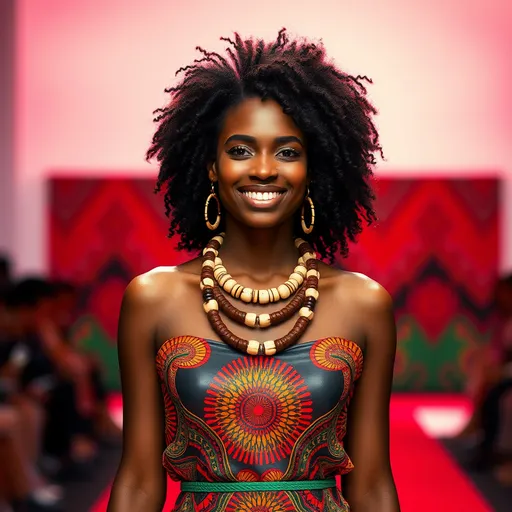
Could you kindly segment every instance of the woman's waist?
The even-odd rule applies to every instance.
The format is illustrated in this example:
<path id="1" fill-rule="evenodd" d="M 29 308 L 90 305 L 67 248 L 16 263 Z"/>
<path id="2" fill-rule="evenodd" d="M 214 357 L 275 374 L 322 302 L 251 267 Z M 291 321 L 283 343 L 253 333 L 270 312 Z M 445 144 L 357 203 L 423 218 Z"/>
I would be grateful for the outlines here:
<path id="1" fill-rule="evenodd" d="M 265 481 L 229 481 L 219 482 L 197 481 L 181 481 L 180 485 L 182 492 L 260 492 L 283 491 L 314 490 L 331 488 L 336 487 L 336 481 L 333 477 L 328 479 L 289 480 Z"/>

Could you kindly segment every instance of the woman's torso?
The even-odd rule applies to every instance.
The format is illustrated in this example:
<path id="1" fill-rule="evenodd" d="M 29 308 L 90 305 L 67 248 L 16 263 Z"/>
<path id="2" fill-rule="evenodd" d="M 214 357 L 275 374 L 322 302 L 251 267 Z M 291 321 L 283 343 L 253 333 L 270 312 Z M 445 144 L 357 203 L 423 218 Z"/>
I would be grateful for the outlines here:
<path id="1" fill-rule="evenodd" d="M 238 352 L 221 342 L 193 336 L 177 336 L 166 341 L 158 350 L 156 362 L 165 401 L 166 417 L 166 449 L 163 455 L 163 464 L 173 480 L 223 482 L 327 479 L 351 471 L 352 464 L 343 447 L 348 405 L 355 381 L 362 371 L 363 358 L 361 349 L 356 343 L 335 337 L 300 343 L 273 357 L 251 356 Z M 256 511 L 260 512 L 337 510 L 348 511 L 349 507 L 337 489 L 307 491 L 211 493 L 181 493 L 173 510 L 182 512 L 191 510 L 214 511 Z"/>

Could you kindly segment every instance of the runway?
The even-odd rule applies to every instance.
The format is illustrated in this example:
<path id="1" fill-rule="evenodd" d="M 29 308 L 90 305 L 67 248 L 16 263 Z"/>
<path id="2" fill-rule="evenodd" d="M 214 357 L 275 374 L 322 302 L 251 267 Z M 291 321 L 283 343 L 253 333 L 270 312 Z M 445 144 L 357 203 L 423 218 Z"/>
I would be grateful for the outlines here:
<path id="1" fill-rule="evenodd" d="M 464 397 L 449 395 L 397 395 L 393 396 L 391 404 L 391 454 L 392 464 L 401 504 L 402 512 L 491 512 L 501 512 L 501 508 L 488 504 L 471 480 L 443 446 L 439 439 L 451 436 L 459 430 L 466 420 L 470 412 L 469 405 Z M 105 512 L 110 488 L 106 488 L 89 512 Z M 179 487 L 174 481 L 168 483 L 168 506 L 163 511 L 169 512 Z M 122 423 L 121 399 L 117 396 L 112 399 L 112 413 L 118 422 Z"/>

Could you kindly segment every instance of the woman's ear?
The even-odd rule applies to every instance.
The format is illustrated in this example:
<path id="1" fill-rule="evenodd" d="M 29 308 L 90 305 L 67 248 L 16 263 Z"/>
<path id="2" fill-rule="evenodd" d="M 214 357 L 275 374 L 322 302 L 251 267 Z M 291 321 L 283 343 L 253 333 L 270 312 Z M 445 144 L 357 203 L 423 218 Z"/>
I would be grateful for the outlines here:
<path id="1" fill-rule="evenodd" d="M 216 163 L 214 162 L 212 162 L 208 167 L 208 176 L 211 182 L 216 182 L 218 179 L 216 167 Z"/>

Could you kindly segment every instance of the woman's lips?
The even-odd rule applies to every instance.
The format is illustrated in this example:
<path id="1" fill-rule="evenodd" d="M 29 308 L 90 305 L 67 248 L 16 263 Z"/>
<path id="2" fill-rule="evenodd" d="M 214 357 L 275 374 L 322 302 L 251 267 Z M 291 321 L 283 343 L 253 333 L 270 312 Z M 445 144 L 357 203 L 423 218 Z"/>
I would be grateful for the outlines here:
<path id="1" fill-rule="evenodd" d="M 241 190 L 238 190 L 238 192 L 248 204 L 255 208 L 269 208 L 274 207 L 281 202 L 286 192 L 277 192 L 273 191 L 269 192 L 257 192 Z"/>

